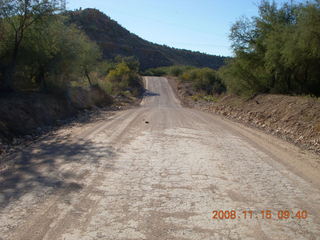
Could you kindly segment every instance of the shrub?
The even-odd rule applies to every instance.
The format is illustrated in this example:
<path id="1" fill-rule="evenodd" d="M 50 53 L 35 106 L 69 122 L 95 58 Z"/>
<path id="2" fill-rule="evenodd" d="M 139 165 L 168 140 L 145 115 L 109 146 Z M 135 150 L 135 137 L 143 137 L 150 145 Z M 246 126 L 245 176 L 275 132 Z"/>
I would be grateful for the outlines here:
<path id="1" fill-rule="evenodd" d="M 135 66 L 123 61 L 117 64 L 116 64 L 115 68 L 108 73 L 105 79 L 106 82 L 109 82 L 109 88 L 111 85 L 111 90 L 112 94 L 118 94 L 123 91 L 129 91 L 135 96 L 139 95 L 142 90 L 142 82 L 140 77 Z"/>
<path id="2" fill-rule="evenodd" d="M 225 88 L 215 70 L 208 68 L 204 68 L 200 69 L 192 69 L 183 73 L 181 77 L 183 81 L 187 81 L 192 83 L 193 86 L 196 91 L 203 91 L 207 94 L 220 94 L 225 91 Z"/>

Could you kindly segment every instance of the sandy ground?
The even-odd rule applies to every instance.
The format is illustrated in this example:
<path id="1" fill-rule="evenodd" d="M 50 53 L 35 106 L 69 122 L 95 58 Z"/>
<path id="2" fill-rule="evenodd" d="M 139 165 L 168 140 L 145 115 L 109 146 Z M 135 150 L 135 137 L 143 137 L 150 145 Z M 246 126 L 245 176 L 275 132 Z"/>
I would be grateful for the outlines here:
<path id="1" fill-rule="evenodd" d="M 145 81 L 148 91 L 139 108 L 123 111 L 101 120 L 66 130 L 62 130 L 54 137 L 49 137 L 29 147 L 6 160 L 15 163 L 1 171 L 0 180 L 0 240 L 19 239 L 23 240 L 40 239 L 90 240 L 95 239 L 162 239 L 291 239 L 320 239 L 320 158 L 274 137 L 229 121 L 218 116 L 182 107 L 173 92 L 165 78 L 146 77 Z M 213 219 L 213 211 L 236 211 L 236 219 Z M 278 219 L 278 212 L 288 210 L 291 216 L 287 219 Z M 308 214 L 304 220 L 295 215 L 306 210 Z M 272 215 L 270 219 L 260 211 L 270 211 Z M 229 214 L 220 213 L 221 218 L 228 218 Z"/>

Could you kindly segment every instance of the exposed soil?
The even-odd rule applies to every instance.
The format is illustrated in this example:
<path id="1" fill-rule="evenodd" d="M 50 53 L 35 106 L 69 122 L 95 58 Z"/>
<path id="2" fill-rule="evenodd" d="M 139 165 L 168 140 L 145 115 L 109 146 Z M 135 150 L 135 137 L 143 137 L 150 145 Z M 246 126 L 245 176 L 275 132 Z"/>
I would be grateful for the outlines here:
<path id="1" fill-rule="evenodd" d="M 223 95 L 216 97 L 216 101 L 207 101 L 203 99 L 192 97 L 197 94 L 189 84 L 180 82 L 170 77 L 170 83 L 185 106 L 199 109 L 208 112 L 216 113 L 228 118 L 248 125 L 252 127 L 258 128 L 295 144 L 305 149 L 311 150 L 319 154 L 320 152 L 320 99 L 303 96 L 293 96 L 269 94 L 258 95 L 250 99 L 244 99 L 234 95 Z"/>

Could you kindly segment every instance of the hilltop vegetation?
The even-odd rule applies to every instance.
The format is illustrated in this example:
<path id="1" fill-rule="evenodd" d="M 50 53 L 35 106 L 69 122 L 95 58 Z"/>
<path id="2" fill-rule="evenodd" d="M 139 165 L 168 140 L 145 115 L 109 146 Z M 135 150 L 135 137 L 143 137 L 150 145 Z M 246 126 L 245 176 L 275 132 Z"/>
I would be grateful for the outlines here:
<path id="1" fill-rule="evenodd" d="M 167 66 L 176 64 L 185 65 L 189 65 L 199 67 L 208 67 L 217 69 L 223 65 L 226 58 L 218 56 L 214 56 L 192 51 L 177 49 L 166 46 L 155 44 L 144 40 L 122 27 L 115 21 L 111 19 L 103 13 L 95 9 L 87 9 L 83 10 L 71 11 L 66 14 L 70 17 L 70 23 L 76 24 L 81 29 L 88 35 L 90 39 L 96 42 L 102 50 L 104 59 L 112 59 L 118 55 L 125 56 L 134 56 L 139 60 L 142 70 L 163 66 Z"/>

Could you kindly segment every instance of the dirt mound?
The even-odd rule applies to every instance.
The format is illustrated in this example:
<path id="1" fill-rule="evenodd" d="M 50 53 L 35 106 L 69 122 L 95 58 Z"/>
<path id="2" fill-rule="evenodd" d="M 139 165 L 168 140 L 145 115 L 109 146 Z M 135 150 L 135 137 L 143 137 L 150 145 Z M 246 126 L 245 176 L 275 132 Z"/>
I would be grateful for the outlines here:
<path id="1" fill-rule="evenodd" d="M 69 117 L 74 114 L 75 110 L 70 103 L 65 98 L 61 98 L 50 95 L 38 93 L 15 93 L 17 94 L 2 95 L 0 99 L 0 138 L 4 140 L 9 140 L 16 136 L 29 134 L 37 128 L 41 128 L 42 126 L 54 124 L 57 120 Z"/>
<path id="2" fill-rule="evenodd" d="M 91 108 L 95 106 L 104 106 L 112 104 L 113 101 L 112 98 L 99 88 L 97 87 L 92 87 L 89 89 L 85 89 L 78 87 L 77 88 L 73 88 L 69 89 L 68 93 L 68 97 L 70 100 L 73 106 L 79 109 L 86 109 Z"/>
<path id="3" fill-rule="evenodd" d="M 187 85 L 183 83 L 177 83 L 177 93 L 185 106 L 194 107 L 209 112 L 213 112 L 263 130 L 278 136 L 286 140 L 294 143 L 301 147 L 320 153 L 320 99 L 304 96 L 294 96 L 267 94 L 255 96 L 253 99 L 243 99 L 237 96 L 231 95 L 224 95 L 210 101 L 207 101 L 200 97 L 196 97 L 195 92 Z"/>
<path id="4" fill-rule="evenodd" d="M 54 125 L 61 120 L 72 117 L 80 110 L 93 108 L 97 106 L 106 106 L 112 104 L 112 98 L 104 93 L 103 91 L 94 87 L 90 89 L 74 88 L 69 90 L 67 97 L 40 93 L 35 92 L 2 94 L 0 98 L 0 140 L 7 142 L 12 140 L 14 137 L 31 134 L 45 126 Z"/>

